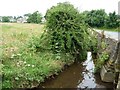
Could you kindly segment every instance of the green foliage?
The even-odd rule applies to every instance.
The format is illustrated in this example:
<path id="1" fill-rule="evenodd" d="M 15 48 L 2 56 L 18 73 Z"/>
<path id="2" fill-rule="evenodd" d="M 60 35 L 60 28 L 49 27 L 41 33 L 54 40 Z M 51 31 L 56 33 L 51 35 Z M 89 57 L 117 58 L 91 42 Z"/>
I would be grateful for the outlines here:
<path id="1" fill-rule="evenodd" d="M 47 33 L 49 36 L 51 48 L 54 53 L 61 53 L 59 52 L 65 53 L 69 53 L 76 57 L 77 56 L 81 56 L 79 57 L 86 56 L 82 54 L 85 52 L 86 52 L 87 48 L 87 44 L 88 36 L 87 27 L 83 20 L 82 19 L 77 9 L 75 9 L 73 5 L 72 5 L 67 2 L 63 2 L 65 3 L 60 3 L 56 6 L 54 6 L 50 9 L 47 12 L 45 16 L 46 19 L 46 23 Z M 82 59 L 84 58 L 80 58 L 78 59 Z"/>
<path id="2" fill-rule="evenodd" d="M 45 78 L 47 78 L 53 74 L 58 74 L 58 73 L 62 68 L 65 64 L 69 64 L 73 62 L 75 58 L 81 60 L 82 60 L 86 59 L 87 51 L 89 49 L 88 47 L 93 48 L 94 52 L 98 51 L 97 50 L 96 44 L 97 44 L 96 38 L 90 36 L 92 36 L 89 31 L 88 33 L 88 28 L 84 22 L 82 15 L 70 4 L 68 3 L 60 3 L 56 6 L 53 6 L 52 8 L 48 10 L 45 17 L 47 21 L 46 24 L 46 29 L 42 35 L 40 36 L 35 37 L 35 36 L 32 35 L 28 37 L 31 39 L 26 43 L 25 44 L 26 40 L 24 39 L 29 35 L 25 33 L 22 33 L 16 34 L 17 32 L 12 34 L 12 39 L 13 37 L 19 39 L 21 38 L 19 37 L 24 37 L 23 40 L 25 40 L 24 43 L 23 41 L 24 44 L 18 45 L 19 46 L 19 50 L 18 51 L 13 53 L 13 52 L 8 56 L 7 57 L 3 56 L 2 58 L 3 62 L 3 68 L 2 72 L 3 76 L 3 88 L 30 88 L 36 86 L 41 82 L 43 82 Z M 29 23 L 39 23 L 40 18 L 39 15 L 37 16 L 38 12 L 34 12 L 36 13 L 31 14 L 28 19 Z M 107 55 L 105 54 L 106 55 L 103 54 L 100 58 L 100 59 L 103 64 L 103 61 L 107 59 Z M 10 27 L 5 28 L 9 30 Z M 41 31 L 34 33 L 35 34 L 39 32 Z M 30 38 L 31 36 L 32 36 L 34 37 Z M 23 27 L 22 30 L 24 30 Z M 94 46 L 96 47 L 91 47 Z"/>
<path id="3" fill-rule="evenodd" d="M 94 71 L 95 73 L 98 72 L 99 72 L 99 71 L 102 67 L 102 66 L 107 63 L 105 62 L 109 60 L 109 56 L 110 54 L 108 50 L 106 52 L 107 44 L 105 43 L 106 42 L 102 40 L 100 44 L 99 42 L 100 45 L 99 48 L 97 47 L 97 53 L 96 51 L 97 55 L 97 59 L 95 61 L 95 67 Z M 97 42 L 97 46 L 98 46 L 98 44 Z M 100 52 L 102 53 L 99 53 Z"/>
<path id="4" fill-rule="evenodd" d="M 4 39 L 2 47 L 0 47 L 0 49 L 3 49 L 1 60 L 2 64 L 0 64 L 0 69 L 2 68 L 0 75 L 2 75 L 2 87 L 3 89 L 10 88 L 28 88 L 37 87 L 38 85 L 39 84 L 44 81 L 45 78 L 50 78 L 48 77 L 54 74 L 58 74 L 64 66 L 65 65 L 70 64 L 74 62 L 74 57 L 69 53 L 64 54 L 64 53 L 53 54 L 53 52 L 48 48 L 50 48 L 50 44 L 47 42 L 49 42 L 47 38 L 50 36 L 46 37 L 42 37 L 44 36 L 49 35 L 44 33 L 43 36 L 40 35 L 40 31 L 41 33 L 43 29 L 43 24 L 42 26 L 37 24 L 15 24 L 16 23 L 10 24 L 6 24 L 6 23 L 2 25 L 3 27 L 3 39 Z M 31 30 L 31 25 L 32 27 L 32 33 Z"/>
<path id="5" fill-rule="evenodd" d="M 90 12 L 86 12 L 86 22 L 92 27 L 103 27 L 104 25 L 104 21 L 107 15 L 103 9 L 99 9 L 101 10 L 91 10 Z"/>
<path id="6" fill-rule="evenodd" d="M 36 24 L 43 22 L 41 21 L 42 19 L 42 15 L 37 11 L 32 14 L 28 14 L 27 16 L 28 16 L 27 22 L 30 23 L 38 23 Z"/>
<path id="7" fill-rule="evenodd" d="M 101 9 L 99 10 L 97 10 L 85 11 L 81 14 L 84 19 L 86 23 L 88 23 L 89 26 L 93 27 L 102 28 L 100 27 L 105 28 L 115 28 L 115 29 L 119 27 L 120 25 L 120 16 L 115 13 L 116 12 L 111 13 L 110 12 L 108 16 L 105 11 L 106 10 Z"/>
<path id="8" fill-rule="evenodd" d="M 105 26 L 107 28 L 116 28 L 120 26 L 120 21 L 118 20 L 119 18 L 118 14 L 117 16 L 115 12 L 112 13 L 109 13 L 109 15 L 106 19 Z"/>
<path id="9" fill-rule="evenodd" d="M 98 44 L 97 39 L 93 39 L 91 45 L 91 50 L 93 54 L 96 54 L 98 51 L 98 45 L 97 47 Z"/>
<path id="10" fill-rule="evenodd" d="M 103 40 L 101 43 L 101 47 L 104 51 L 106 49 L 107 45 Z"/>
<path id="11" fill-rule="evenodd" d="M 95 63 L 95 68 L 94 72 L 95 72 L 99 71 L 109 58 L 109 55 L 105 50 L 98 58 L 96 62 Z"/>
<path id="12" fill-rule="evenodd" d="M 89 40 L 87 40 L 88 44 L 88 52 L 89 50 L 92 54 L 92 58 L 95 59 L 97 58 L 97 54 L 99 49 L 98 46 L 98 34 L 95 30 L 90 27 L 89 27 L 88 31 L 89 33 L 89 37 L 88 35 Z"/>
<path id="13" fill-rule="evenodd" d="M 27 48 L 28 48 L 32 51 L 37 52 L 41 52 L 50 51 L 51 50 L 49 42 L 49 36 L 47 36 L 44 32 L 41 36 L 37 37 L 32 37 L 29 41 L 29 43 L 27 43 Z"/>
<path id="14" fill-rule="evenodd" d="M 10 22 L 9 17 L 5 16 L 2 17 L 2 22 Z"/>
<path id="15" fill-rule="evenodd" d="M 4 88 L 31 88 L 38 85 L 39 83 L 45 81 L 43 80 L 53 74 L 58 74 L 59 71 L 63 68 L 64 64 L 68 64 L 74 61 L 74 57 L 72 56 L 68 53 L 64 54 L 65 53 L 53 54 L 51 51 L 51 50 L 44 49 L 44 50 L 39 50 L 39 53 L 37 48 L 39 45 L 40 38 L 36 37 L 33 37 L 31 41 L 20 47 L 18 48 L 20 48 L 18 52 L 19 53 L 14 53 L 11 55 L 12 56 L 7 58 L 3 57 L 2 59 L 7 61 L 3 61 L 4 66 L 3 67 L 3 72 L 2 74 L 4 75 L 2 79 L 3 79 L 2 86 Z M 43 48 L 38 47 L 40 48 L 38 49 L 43 49 Z"/>

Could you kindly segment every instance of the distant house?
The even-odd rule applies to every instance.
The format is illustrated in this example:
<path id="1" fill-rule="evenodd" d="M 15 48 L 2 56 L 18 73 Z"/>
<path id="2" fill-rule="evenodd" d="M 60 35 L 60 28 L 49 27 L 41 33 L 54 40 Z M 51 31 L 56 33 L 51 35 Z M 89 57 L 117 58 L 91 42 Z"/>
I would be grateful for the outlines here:
<path id="1" fill-rule="evenodd" d="M 16 19 L 12 18 L 8 19 L 11 21 L 9 22 L 16 22 Z"/>
<path id="2" fill-rule="evenodd" d="M 27 17 L 21 17 L 17 19 L 17 23 L 27 23 Z"/>

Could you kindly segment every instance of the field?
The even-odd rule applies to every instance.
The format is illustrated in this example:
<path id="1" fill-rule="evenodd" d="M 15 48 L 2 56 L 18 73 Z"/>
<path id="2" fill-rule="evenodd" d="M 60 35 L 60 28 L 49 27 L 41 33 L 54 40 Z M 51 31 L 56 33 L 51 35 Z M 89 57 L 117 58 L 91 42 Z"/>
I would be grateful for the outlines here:
<path id="1" fill-rule="evenodd" d="M 45 78 L 50 78 L 48 77 L 54 74 L 58 74 L 58 73 L 64 66 L 66 64 L 73 62 L 73 58 L 68 55 L 60 55 L 58 56 L 62 58 L 59 60 L 57 60 L 58 57 L 55 55 L 50 51 L 34 52 L 33 48 L 31 51 L 31 47 L 32 47 L 35 45 L 31 43 L 34 43 L 39 42 L 39 38 L 43 32 L 44 30 L 44 25 L 36 24 L 30 24 L 12 23 L 0 23 L 0 28 L 1 36 L 0 48 L 2 52 L 1 53 L 1 62 L 2 62 L 0 66 L 1 70 L 2 78 L 2 87 L 5 88 L 13 88 L 28 87 L 26 88 L 36 87 L 40 82 L 44 82 Z M 72 59 L 68 61 L 67 62 L 68 57 Z M 29 49 L 29 45 L 32 44 L 33 46 L 32 45 Z"/>
<path id="2" fill-rule="evenodd" d="M 16 52 L 18 48 L 24 44 L 26 41 L 27 43 L 27 40 L 31 38 L 33 35 L 36 36 L 40 35 L 43 31 L 43 25 L 31 24 L 25 24 L 9 23 L 2 23 L 0 24 L 2 28 L 1 29 L 0 31 L 2 31 L 2 40 L 1 44 L 3 49 L 3 54 L 4 54 L 9 57 L 15 52 Z"/>

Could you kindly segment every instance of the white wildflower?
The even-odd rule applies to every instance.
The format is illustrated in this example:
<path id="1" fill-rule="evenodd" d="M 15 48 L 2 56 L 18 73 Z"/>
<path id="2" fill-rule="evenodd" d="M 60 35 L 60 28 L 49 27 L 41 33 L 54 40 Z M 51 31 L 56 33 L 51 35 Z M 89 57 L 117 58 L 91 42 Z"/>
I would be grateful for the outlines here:
<path id="1" fill-rule="evenodd" d="M 19 56 L 21 56 L 21 54 L 16 54 Z"/>
<path id="2" fill-rule="evenodd" d="M 30 66 L 30 64 L 26 65 L 29 66 Z"/>
<path id="3" fill-rule="evenodd" d="M 32 65 L 32 67 L 35 67 L 35 65 Z"/>
<path id="4" fill-rule="evenodd" d="M 17 55 L 14 54 L 12 54 L 11 58 L 13 58 Z"/>
<path id="5" fill-rule="evenodd" d="M 24 64 L 26 64 L 26 61 L 24 61 Z"/>

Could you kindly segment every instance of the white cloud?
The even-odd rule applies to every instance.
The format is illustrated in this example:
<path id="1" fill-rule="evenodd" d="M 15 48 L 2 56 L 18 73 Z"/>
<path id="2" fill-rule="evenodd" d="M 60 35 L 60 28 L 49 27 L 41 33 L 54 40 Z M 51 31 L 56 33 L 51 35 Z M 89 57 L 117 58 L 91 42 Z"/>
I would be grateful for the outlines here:
<path id="1" fill-rule="evenodd" d="M 45 14 L 46 10 L 50 8 L 51 6 L 55 5 L 60 2 L 63 2 L 68 1 L 76 7 L 79 7 L 77 8 L 81 11 L 87 10 L 98 9 L 105 9 L 107 13 L 108 12 L 112 12 L 114 11 L 118 12 L 118 1 L 120 1 L 120 0 L 0 0 L 0 16 L 15 15 L 15 16 L 18 15 L 23 15 L 27 13 L 31 13 L 38 10 L 40 12 L 43 14 Z"/>

